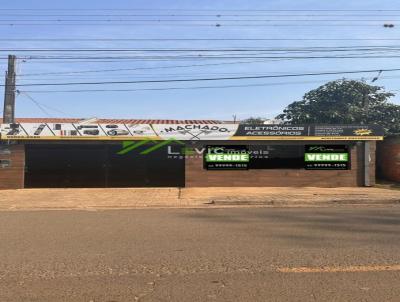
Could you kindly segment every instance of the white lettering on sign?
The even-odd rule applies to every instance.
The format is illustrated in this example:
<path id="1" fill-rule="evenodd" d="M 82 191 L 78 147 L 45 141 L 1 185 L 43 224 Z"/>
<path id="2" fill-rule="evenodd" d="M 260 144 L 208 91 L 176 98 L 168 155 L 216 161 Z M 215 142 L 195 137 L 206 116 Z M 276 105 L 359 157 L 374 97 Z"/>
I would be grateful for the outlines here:
<path id="1" fill-rule="evenodd" d="M 315 162 L 322 161 L 348 161 L 348 154 L 346 153 L 306 153 L 305 156 L 305 160 L 308 161 L 317 161 Z"/>
<path id="2" fill-rule="evenodd" d="M 249 160 L 249 154 L 207 154 L 207 161 L 212 162 L 248 162 Z"/>

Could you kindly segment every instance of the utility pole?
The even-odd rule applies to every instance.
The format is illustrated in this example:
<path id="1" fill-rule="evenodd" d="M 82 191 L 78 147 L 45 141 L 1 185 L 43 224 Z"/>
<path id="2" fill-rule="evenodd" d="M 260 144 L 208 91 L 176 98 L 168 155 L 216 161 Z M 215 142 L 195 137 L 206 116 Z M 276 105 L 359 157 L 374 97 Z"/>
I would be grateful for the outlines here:
<path id="1" fill-rule="evenodd" d="M 8 71 L 6 72 L 5 83 L 4 109 L 3 112 L 3 123 L 15 123 L 15 106 L 16 84 L 16 55 L 8 55 Z"/>
<path id="2" fill-rule="evenodd" d="M 366 141 L 364 141 L 363 145 L 364 157 L 363 155 L 364 161 L 364 186 L 369 187 L 371 186 L 370 177 L 370 164 L 371 160 L 370 147 L 370 142 Z M 365 124 L 368 125 L 369 117 L 369 106 L 370 104 L 369 99 L 370 95 L 366 93 L 364 95 L 364 104 Z"/>

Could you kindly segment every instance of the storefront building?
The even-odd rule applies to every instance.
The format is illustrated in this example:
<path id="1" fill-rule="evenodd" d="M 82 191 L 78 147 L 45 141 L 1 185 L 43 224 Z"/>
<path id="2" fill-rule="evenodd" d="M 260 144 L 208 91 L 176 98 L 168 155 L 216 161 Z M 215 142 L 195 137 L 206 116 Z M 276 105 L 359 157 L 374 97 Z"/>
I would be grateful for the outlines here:
<path id="1" fill-rule="evenodd" d="M 379 126 L 363 125 L 243 125 L 210 121 L 106 120 L 86 121 L 67 119 L 22 119 L 13 124 L 0 124 L 0 189 L 68 187 L 177 187 L 282 186 L 312 186 L 316 187 L 369 186 L 375 184 L 375 153 L 376 141 L 383 139 L 383 131 Z"/>
<path id="2" fill-rule="evenodd" d="M 380 178 L 387 181 L 391 182 L 400 183 L 400 136 L 392 136 L 390 137 L 386 137 L 384 141 L 378 142 L 377 147 L 377 173 Z"/>

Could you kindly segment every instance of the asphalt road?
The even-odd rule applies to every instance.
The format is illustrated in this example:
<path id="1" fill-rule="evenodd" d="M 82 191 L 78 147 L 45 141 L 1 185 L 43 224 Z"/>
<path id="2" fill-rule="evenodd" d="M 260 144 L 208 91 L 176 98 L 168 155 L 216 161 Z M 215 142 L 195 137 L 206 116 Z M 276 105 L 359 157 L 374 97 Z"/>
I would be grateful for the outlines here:
<path id="1" fill-rule="evenodd" d="M 42 302 L 73 301 L 111 302 L 130 301 L 376 301 L 400 301 L 400 207 L 349 207 L 330 208 L 241 208 L 219 209 L 153 209 L 90 211 L 28 211 L 0 212 L 0 301 L 38 301 Z"/>

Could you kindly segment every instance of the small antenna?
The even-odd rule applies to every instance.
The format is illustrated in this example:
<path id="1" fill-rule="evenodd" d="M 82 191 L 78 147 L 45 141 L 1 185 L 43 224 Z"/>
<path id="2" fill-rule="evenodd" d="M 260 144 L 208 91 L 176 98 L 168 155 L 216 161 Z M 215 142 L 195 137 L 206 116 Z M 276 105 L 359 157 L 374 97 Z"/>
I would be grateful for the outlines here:
<path id="1" fill-rule="evenodd" d="M 380 70 L 377 75 L 377 76 L 372 79 L 371 83 L 373 83 L 378 80 L 382 72 L 382 70 Z"/>

